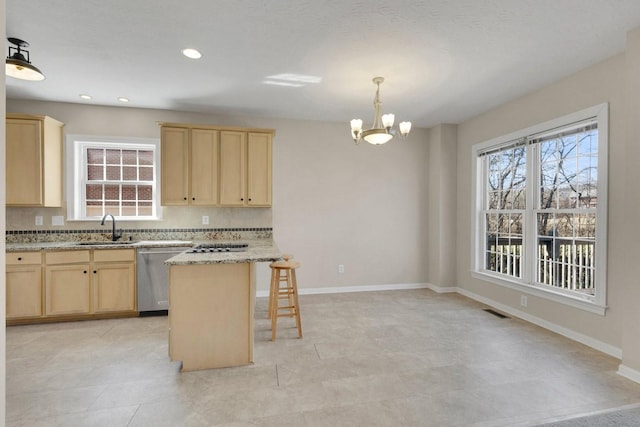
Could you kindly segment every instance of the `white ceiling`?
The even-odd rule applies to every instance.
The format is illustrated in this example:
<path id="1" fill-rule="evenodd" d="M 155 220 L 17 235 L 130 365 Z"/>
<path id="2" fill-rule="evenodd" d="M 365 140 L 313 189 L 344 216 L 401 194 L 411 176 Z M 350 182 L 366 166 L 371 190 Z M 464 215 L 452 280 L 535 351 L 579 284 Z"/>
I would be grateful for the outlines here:
<path id="1" fill-rule="evenodd" d="M 394 112 L 397 119 L 408 119 L 423 128 L 439 123 L 456 123 L 538 88 L 624 50 L 626 31 L 640 26 L 640 0 L 630 0 L 185 0 L 6 0 L 7 36 L 28 40 L 32 63 L 41 69 L 47 78 L 41 82 L 26 82 L 6 77 L 6 97 L 106 105 L 123 105 L 115 99 L 120 96 L 131 98 L 127 106 L 216 113 L 347 122 L 357 116 L 370 126 L 373 114 L 372 102 L 375 90 L 370 78 L 379 75 L 387 79 L 380 89 L 384 112 Z M 293 73 L 322 77 L 321 83 L 297 88 L 262 84 L 266 76 Z M 204 54 L 197 62 L 181 56 L 181 49 L 194 46 Z M 91 102 L 79 99 L 81 93 L 93 95 Z"/>

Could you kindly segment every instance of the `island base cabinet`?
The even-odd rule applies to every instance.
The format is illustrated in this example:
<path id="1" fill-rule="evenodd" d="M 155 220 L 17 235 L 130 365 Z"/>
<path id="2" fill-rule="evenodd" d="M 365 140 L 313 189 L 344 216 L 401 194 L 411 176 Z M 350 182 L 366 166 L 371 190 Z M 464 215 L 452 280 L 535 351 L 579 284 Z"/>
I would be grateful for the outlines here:
<path id="1" fill-rule="evenodd" d="M 254 273 L 253 263 L 173 265 L 170 268 L 169 323 L 169 355 L 171 360 L 182 361 L 182 370 L 187 371 L 245 365 L 253 363 L 254 321 L 253 317 L 255 296 Z"/>

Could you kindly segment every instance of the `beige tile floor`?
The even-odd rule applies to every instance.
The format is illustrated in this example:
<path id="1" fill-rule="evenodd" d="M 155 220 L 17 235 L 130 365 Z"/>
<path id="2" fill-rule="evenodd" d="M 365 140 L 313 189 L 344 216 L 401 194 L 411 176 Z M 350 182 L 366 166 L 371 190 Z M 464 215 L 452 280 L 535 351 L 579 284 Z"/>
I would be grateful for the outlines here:
<path id="1" fill-rule="evenodd" d="M 166 317 L 137 318 L 11 327 L 7 329 L 7 426 L 16 426 L 384 426 L 508 426 L 533 425 L 558 418 L 640 402 L 640 385 L 615 374 L 619 360 L 517 319 L 500 319 L 482 310 L 484 306 L 457 294 L 438 294 L 427 290 L 301 296 L 304 339 L 298 340 L 292 319 L 280 320 L 278 341 L 271 342 L 265 299 L 257 300 L 255 366 L 181 373 L 178 363 L 167 360 Z"/>

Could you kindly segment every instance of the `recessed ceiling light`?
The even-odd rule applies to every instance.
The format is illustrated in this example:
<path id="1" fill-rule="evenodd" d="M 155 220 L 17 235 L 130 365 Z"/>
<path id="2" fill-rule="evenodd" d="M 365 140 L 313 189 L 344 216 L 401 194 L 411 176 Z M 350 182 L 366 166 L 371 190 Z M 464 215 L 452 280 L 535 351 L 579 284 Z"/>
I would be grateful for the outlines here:
<path id="1" fill-rule="evenodd" d="M 86 100 L 90 100 L 93 98 L 89 95 L 85 94 L 81 94 L 78 96 L 82 99 Z"/>
<path id="2" fill-rule="evenodd" d="M 125 103 L 128 103 L 129 101 L 129 99 L 125 97 L 118 97 L 118 101 Z"/>
<path id="3" fill-rule="evenodd" d="M 199 59 L 203 56 L 202 55 L 198 50 L 190 48 L 186 48 L 182 50 L 182 54 L 187 57 L 191 59 Z"/>

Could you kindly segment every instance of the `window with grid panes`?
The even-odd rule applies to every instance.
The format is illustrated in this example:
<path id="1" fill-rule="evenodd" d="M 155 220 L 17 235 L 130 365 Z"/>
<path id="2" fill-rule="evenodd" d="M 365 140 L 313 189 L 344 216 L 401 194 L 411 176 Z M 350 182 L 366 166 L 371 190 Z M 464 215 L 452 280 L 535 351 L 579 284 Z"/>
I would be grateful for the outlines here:
<path id="1" fill-rule="evenodd" d="M 564 302 L 563 297 L 575 301 L 582 307 L 586 303 L 603 308 L 591 311 L 603 312 L 606 301 L 606 157 L 608 120 L 607 105 L 601 105 L 506 136 L 474 146 L 476 161 L 476 198 L 478 215 L 475 222 L 476 253 L 473 271 L 486 279 L 515 288 L 520 285 L 529 292 Z"/>
<path id="2" fill-rule="evenodd" d="M 76 169 L 74 198 L 73 203 L 76 219 L 98 219 L 109 213 L 121 219 L 158 219 L 158 194 L 156 181 L 158 160 L 158 147 L 156 143 L 148 144 L 95 141 L 83 141 L 78 139 L 73 142 L 74 146 Z"/>

